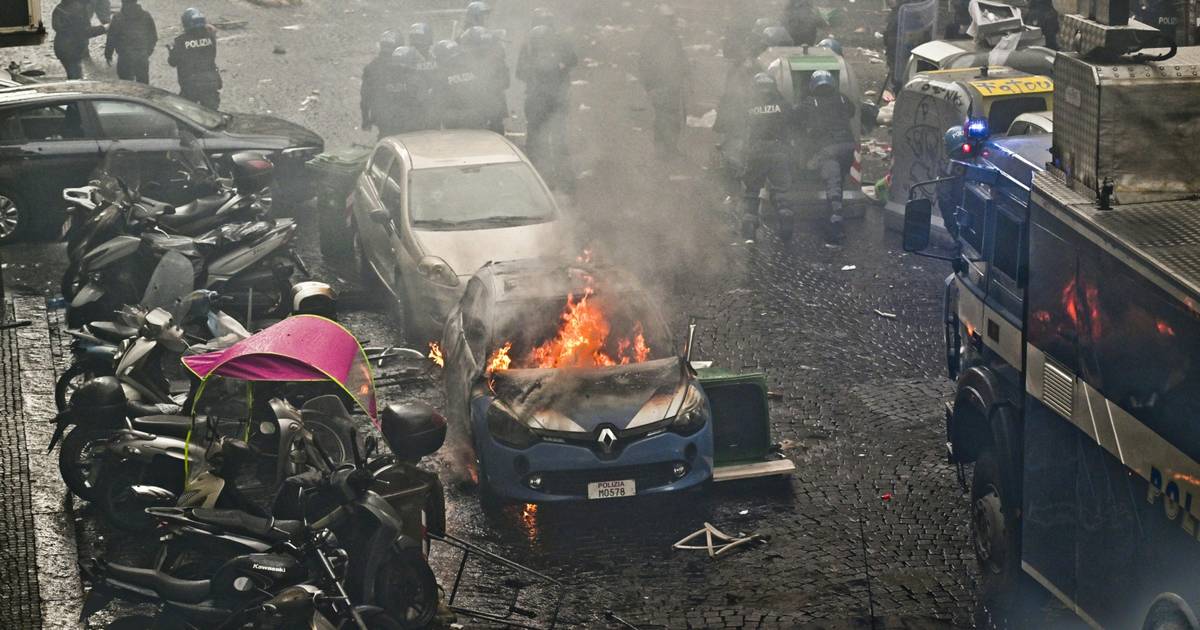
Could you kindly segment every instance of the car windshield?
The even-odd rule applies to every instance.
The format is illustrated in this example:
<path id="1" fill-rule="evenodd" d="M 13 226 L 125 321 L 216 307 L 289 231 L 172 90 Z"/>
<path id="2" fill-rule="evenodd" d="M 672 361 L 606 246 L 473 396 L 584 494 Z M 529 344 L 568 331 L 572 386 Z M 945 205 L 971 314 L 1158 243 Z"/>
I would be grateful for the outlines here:
<path id="1" fill-rule="evenodd" d="M 148 98 L 157 105 L 164 107 L 190 121 L 207 129 L 217 129 L 226 122 L 226 115 L 181 97 L 165 92 L 155 92 Z"/>
<path id="2" fill-rule="evenodd" d="M 410 175 L 409 205 L 412 225 L 418 228 L 441 230 L 477 229 L 481 227 L 504 227 L 547 222 L 556 218 L 556 212 L 552 202 L 530 167 L 521 161 L 477 166 L 446 167 L 415 170 Z"/>

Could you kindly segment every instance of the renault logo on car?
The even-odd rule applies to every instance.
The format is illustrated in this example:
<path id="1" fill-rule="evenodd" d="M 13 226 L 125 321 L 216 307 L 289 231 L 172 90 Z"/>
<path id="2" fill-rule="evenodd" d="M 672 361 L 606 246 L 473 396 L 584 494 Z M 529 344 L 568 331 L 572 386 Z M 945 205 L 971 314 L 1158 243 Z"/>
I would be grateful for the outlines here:
<path id="1" fill-rule="evenodd" d="M 611 451 L 617 440 L 617 436 L 615 432 L 612 428 L 606 427 L 601 429 L 598 435 L 597 441 L 600 445 L 602 450 L 607 453 Z"/>

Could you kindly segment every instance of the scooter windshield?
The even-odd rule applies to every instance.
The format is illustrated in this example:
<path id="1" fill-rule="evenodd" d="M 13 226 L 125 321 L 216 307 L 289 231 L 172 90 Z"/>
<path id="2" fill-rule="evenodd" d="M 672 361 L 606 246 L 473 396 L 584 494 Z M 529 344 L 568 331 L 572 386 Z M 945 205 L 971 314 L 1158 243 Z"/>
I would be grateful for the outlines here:
<path id="1" fill-rule="evenodd" d="M 164 255 L 152 274 L 141 302 L 143 306 L 149 309 L 160 308 L 172 310 L 178 298 L 187 295 L 193 290 L 194 274 L 192 263 L 182 253 L 171 251 Z"/>

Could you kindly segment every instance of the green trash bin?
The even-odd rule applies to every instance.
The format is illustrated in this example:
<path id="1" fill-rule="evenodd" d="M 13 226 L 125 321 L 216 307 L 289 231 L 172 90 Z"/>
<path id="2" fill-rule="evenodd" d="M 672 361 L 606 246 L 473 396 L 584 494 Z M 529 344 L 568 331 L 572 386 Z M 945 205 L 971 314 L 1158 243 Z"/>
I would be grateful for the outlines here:
<path id="1" fill-rule="evenodd" d="M 317 208 L 321 253 L 329 259 L 348 259 L 352 253 L 353 236 L 350 230 L 347 213 L 347 199 L 352 194 L 357 178 L 363 170 L 371 152 L 371 148 L 357 146 L 323 153 L 308 161 L 307 166 L 317 186 Z"/>

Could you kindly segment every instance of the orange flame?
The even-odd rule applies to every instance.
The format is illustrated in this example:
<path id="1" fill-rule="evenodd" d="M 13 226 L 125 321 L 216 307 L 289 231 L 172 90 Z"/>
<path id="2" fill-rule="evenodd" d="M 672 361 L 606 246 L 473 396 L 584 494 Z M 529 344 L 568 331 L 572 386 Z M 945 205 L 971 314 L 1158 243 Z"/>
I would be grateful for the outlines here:
<path id="1" fill-rule="evenodd" d="M 561 316 L 562 323 L 556 336 L 533 349 L 525 363 L 538 368 L 605 367 L 647 361 L 651 350 L 646 343 L 641 322 L 635 324 L 633 339 L 625 338 L 617 340 L 617 350 L 615 358 L 606 351 L 611 327 L 603 311 L 588 299 L 594 294 L 590 286 L 576 303 L 574 294 L 568 295 L 566 306 Z"/>
<path id="2" fill-rule="evenodd" d="M 486 371 L 487 375 L 498 370 L 508 370 L 513 359 L 508 355 L 512 347 L 512 342 L 507 342 L 501 347 L 495 350 L 489 359 Z"/>
<path id="3" fill-rule="evenodd" d="M 426 356 L 435 364 L 440 367 L 444 367 L 445 365 L 444 357 L 441 349 L 438 343 L 434 342 L 429 342 L 430 353 Z"/>

